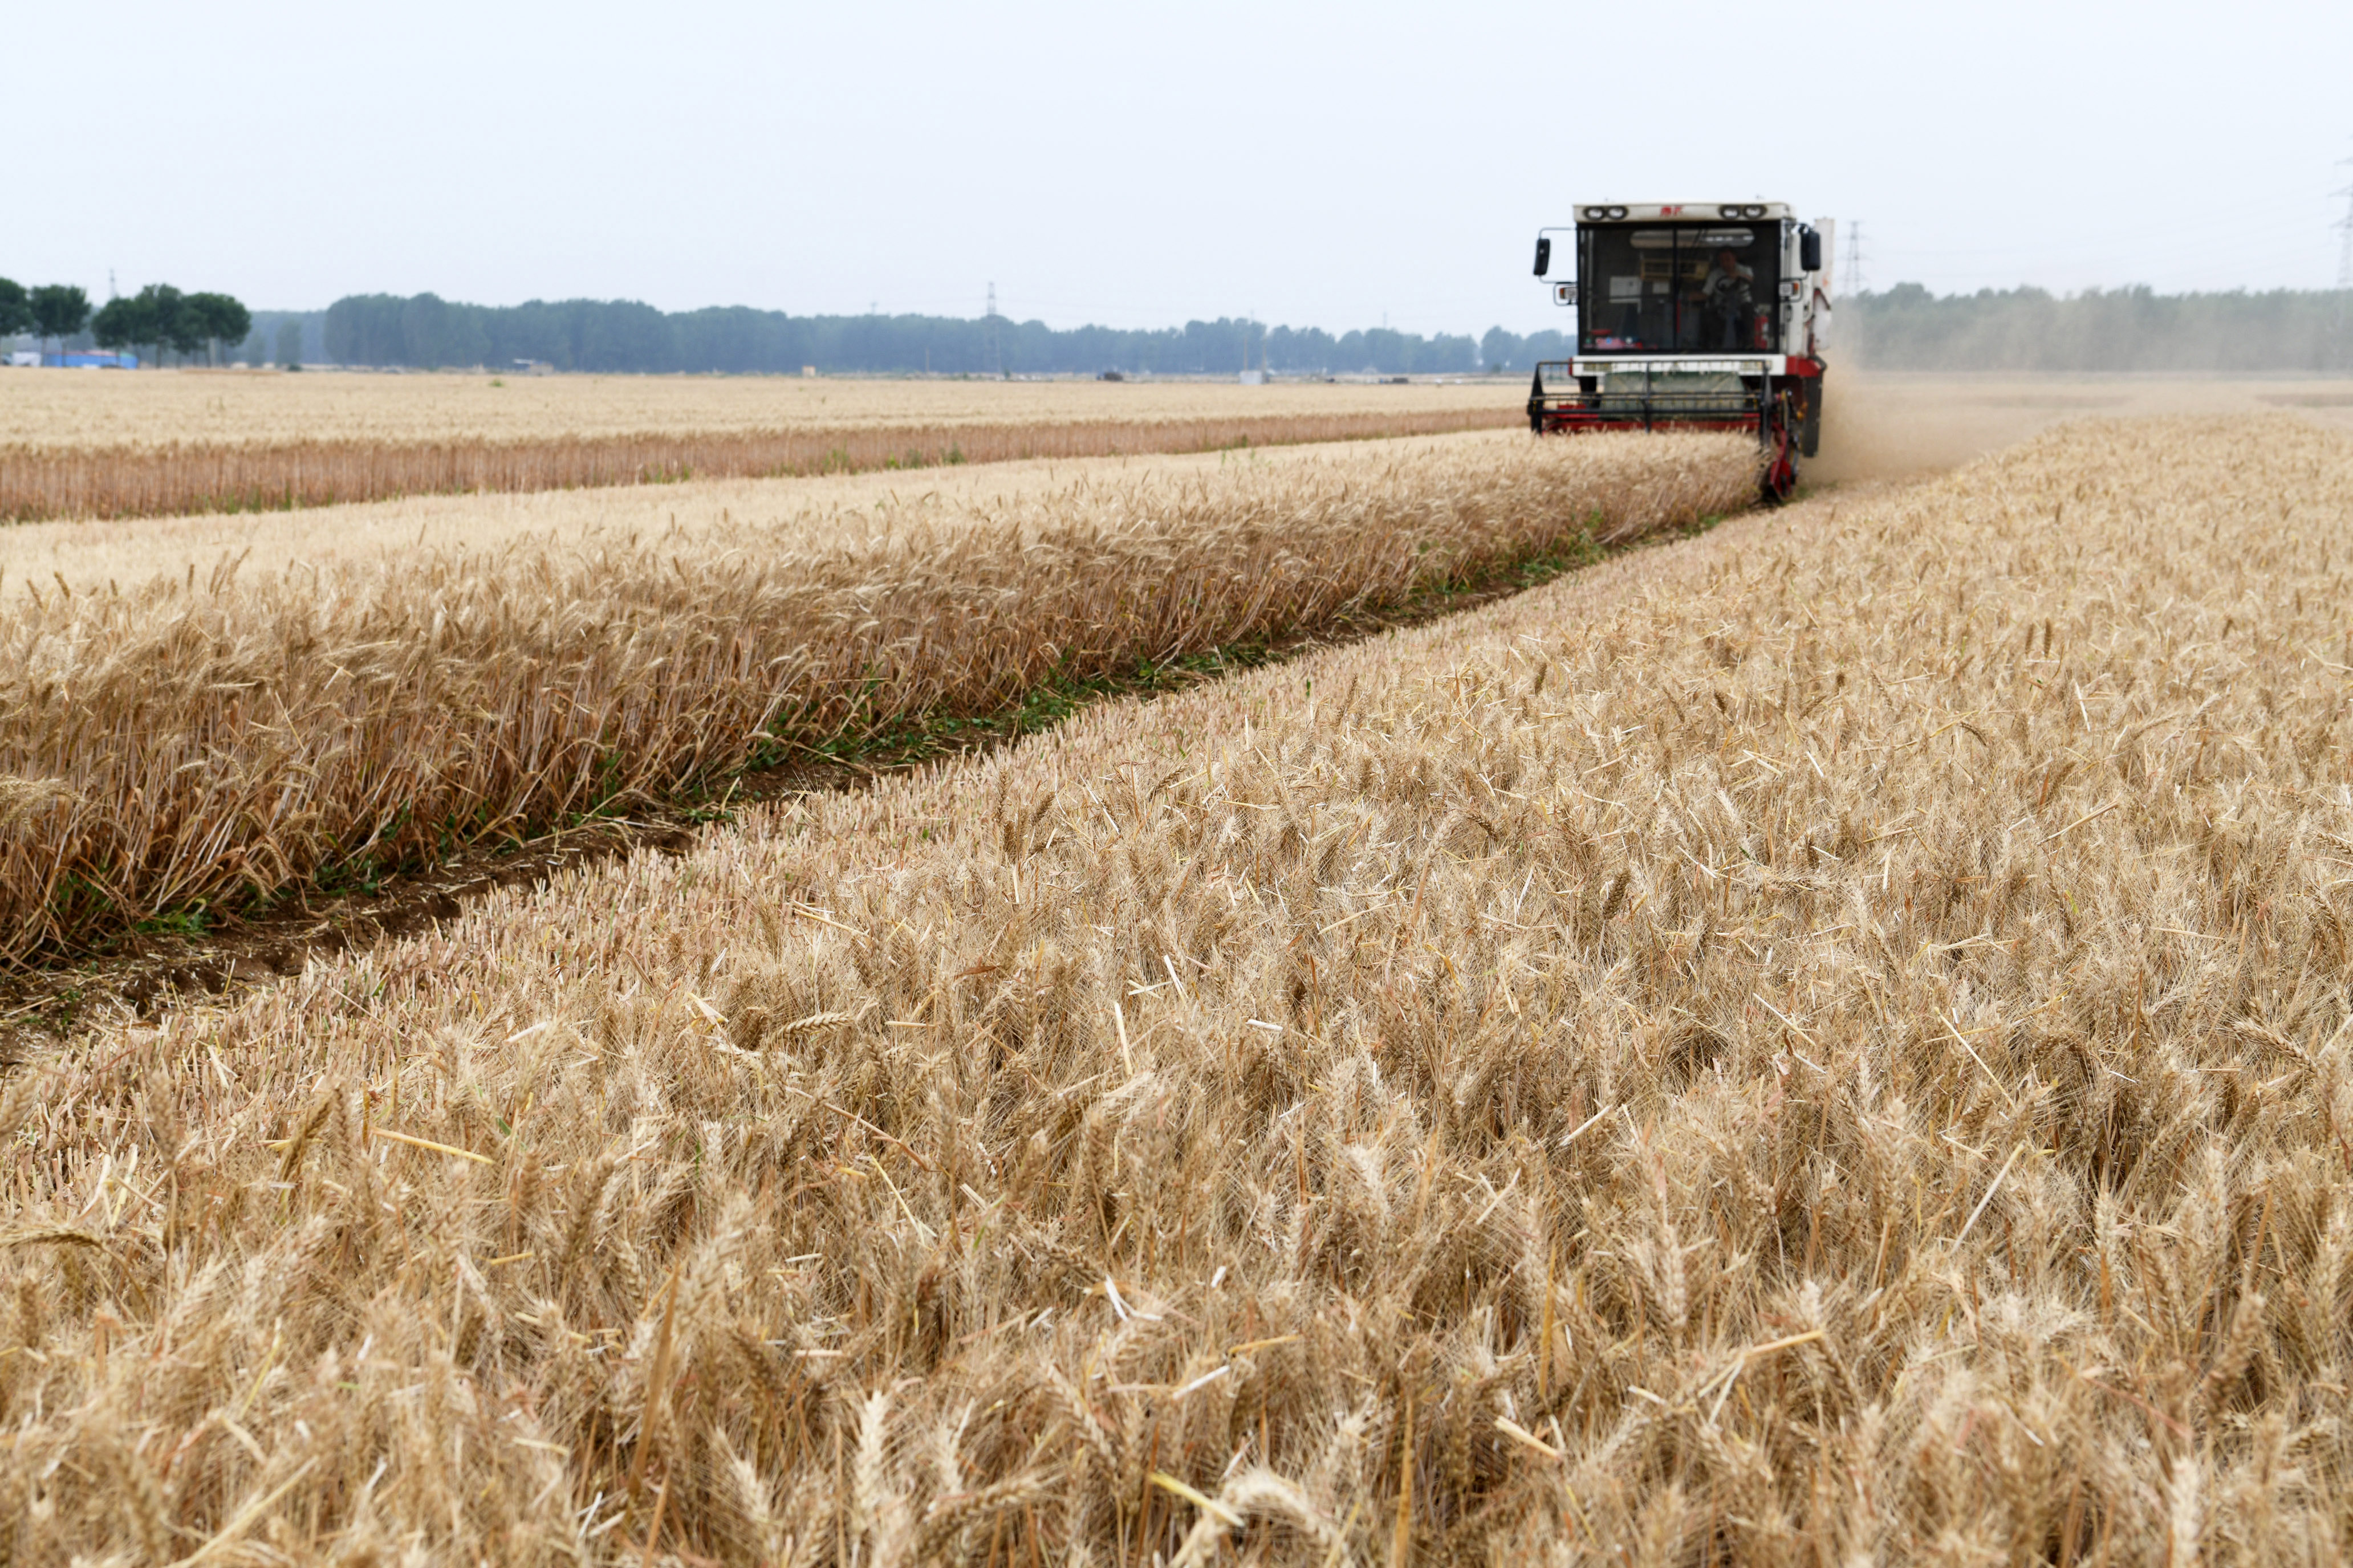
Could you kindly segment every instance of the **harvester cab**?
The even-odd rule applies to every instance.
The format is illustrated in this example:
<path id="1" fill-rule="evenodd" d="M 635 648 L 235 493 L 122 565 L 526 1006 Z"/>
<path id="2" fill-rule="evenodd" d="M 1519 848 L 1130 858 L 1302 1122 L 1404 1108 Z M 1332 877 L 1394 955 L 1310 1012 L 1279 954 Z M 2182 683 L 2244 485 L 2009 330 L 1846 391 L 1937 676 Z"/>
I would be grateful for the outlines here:
<path id="1" fill-rule="evenodd" d="M 1539 233 L 1534 273 L 1547 281 L 1555 303 L 1576 311 L 1574 358 L 1538 363 L 1526 409 L 1537 433 L 1697 428 L 1754 433 L 1762 450 L 1761 488 L 1767 500 L 1785 500 L 1796 489 L 1799 460 L 1818 451 L 1831 305 L 1831 219 L 1803 224 L 1784 203 L 1580 205 L 1575 226 Z"/>

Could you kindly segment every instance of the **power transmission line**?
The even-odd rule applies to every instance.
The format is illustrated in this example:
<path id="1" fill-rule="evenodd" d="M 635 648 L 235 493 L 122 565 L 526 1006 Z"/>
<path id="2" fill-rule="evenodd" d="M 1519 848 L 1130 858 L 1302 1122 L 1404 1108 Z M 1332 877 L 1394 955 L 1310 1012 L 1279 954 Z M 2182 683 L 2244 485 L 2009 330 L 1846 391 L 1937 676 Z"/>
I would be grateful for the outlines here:
<path id="1" fill-rule="evenodd" d="M 1858 219 L 1849 219 L 1844 245 L 1845 256 L 1841 267 L 1841 285 L 1839 290 L 1841 294 L 1860 294 L 1864 289 L 1862 235 L 1862 221 Z"/>
<path id="2" fill-rule="evenodd" d="M 2342 196 L 2348 200 L 2347 215 L 2331 226 L 2343 233 L 2336 288 L 2340 291 L 2353 289 L 2353 184 L 2330 193 L 2331 197 Z M 2353 164 L 2353 158 L 2340 159 L 2337 166 L 2341 168 Z"/>
<path id="3" fill-rule="evenodd" d="M 2348 295 L 2353 295 L 2353 184 L 2329 194 L 2347 198 L 2347 215 L 2332 226 L 2342 232 L 2339 263 L 2336 283 L 2337 296 L 2337 326 L 2341 334 L 2347 324 Z M 2353 158 L 2339 159 L 2336 166 L 2341 169 L 2353 164 Z"/>
<path id="4" fill-rule="evenodd" d="M 992 279 L 987 286 L 987 317 L 988 324 L 989 349 L 994 373 L 999 380 L 1004 376 L 1001 347 L 998 327 L 998 311 L 995 284 Z"/>

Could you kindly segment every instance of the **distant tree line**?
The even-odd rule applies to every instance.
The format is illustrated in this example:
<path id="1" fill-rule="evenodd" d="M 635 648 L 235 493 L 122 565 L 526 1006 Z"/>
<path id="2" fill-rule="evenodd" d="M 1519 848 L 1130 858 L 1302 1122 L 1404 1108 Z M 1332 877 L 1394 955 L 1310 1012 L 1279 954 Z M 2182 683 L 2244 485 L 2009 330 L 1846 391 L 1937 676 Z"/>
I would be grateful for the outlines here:
<path id="1" fill-rule="evenodd" d="M 54 284 L 27 288 L 13 280 L 0 277 L 0 336 L 12 337 L 29 331 L 44 341 L 56 340 L 62 348 L 64 342 L 80 332 L 90 319 L 90 305 L 85 290 L 77 286 Z"/>
<path id="2" fill-rule="evenodd" d="M 149 363 L 160 363 L 166 348 L 185 359 L 203 353 L 207 363 L 216 363 L 223 351 L 242 342 L 252 331 L 252 313 L 232 296 L 216 292 L 184 293 L 171 285 L 150 284 L 132 296 L 113 298 L 95 308 L 81 287 L 58 284 L 27 288 L 0 277 L 0 338 L 30 331 L 62 349 L 87 330 L 97 347 L 111 350 L 147 349 Z"/>
<path id="3" fill-rule="evenodd" d="M 1573 335 L 1558 329 L 1521 335 L 1495 326 L 1480 338 L 1373 329 L 1337 333 L 1227 318 L 1148 331 L 1087 326 L 1059 331 L 1039 321 L 905 315 L 799 316 L 733 306 L 669 314 L 636 301 L 571 300 L 486 308 L 423 296 L 347 296 L 323 312 L 250 311 L 231 297 L 153 285 L 95 308 L 78 286 L 26 288 L 0 278 L 0 339 L 28 331 L 61 347 L 74 341 L 192 357 L 295 366 L 311 358 L 353 365 L 426 368 L 542 363 L 560 371 L 793 373 L 808 364 L 828 373 L 1229 374 L 1248 367 L 1288 374 L 1516 372 L 1574 353 Z M 2353 295 L 2334 290 L 2160 294 L 2140 287 L 2063 297 L 2034 288 L 1936 296 L 1916 283 L 1839 299 L 1831 351 L 1833 363 L 1874 369 L 2085 372 L 2353 373 Z"/>
<path id="4" fill-rule="evenodd" d="M 1490 329 L 1480 340 L 1480 355 L 1482 364 L 1490 370 L 1531 370 L 1538 362 L 1569 358 L 1575 352 L 1574 332 L 1552 330 L 1522 336 L 1498 326 Z"/>
<path id="5" fill-rule="evenodd" d="M 150 284 L 132 296 L 113 298 L 98 309 L 90 322 L 93 337 L 100 347 L 121 349 L 147 347 L 151 362 L 160 363 L 166 348 L 186 359 L 203 352 L 207 363 L 218 362 L 223 347 L 239 344 L 251 331 L 251 314 L 245 305 L 227 294 L 209 292 L 184 293 L 171 285 Z"/>
<path id="6" fill-rule="evenodd" d="M 2221 292 L 2158 295 L 2146 286 L 2061 297 L 2033 287 L 1937 297 L 1917 283 L 1901 283 L 1884 291 L 1844 296 L 1836 301 L 1830 356 L 1833 363 L 1879 370 L 2068 372 L 2353 372 L 2353 295 L 2332 291 Z M 1576 350 L 1572 334 L 1553 330 L 1520 337 L 1497 326 L 1481 338 L 1479 357 L 1489 370 L 1529 370 L 1539 361 L 1567 358 Z"/>
<path id="7" fill-rule="evenodd" d="M 339 299 L 326 312 L 324 345 L 328 360 L 337 363 L 429 368 L 540 362 L 560 371 L 794 373 L 807 365 L 828 372 L 997 374 L 1058 373 L 1234 374 L 1250 367 L 1285 373 L 1457 373 L 1477 369 L 1478 347 L 1468 336 L 1424 336 L 1379 329 L 1341 334 L 1224 318 L 1151 331 L 1087 326 L 1064 331 L 999 316 L 965 319 L 916 315 L 799 316 L 736 306 L 669 314 L 635 301 L 534 301 L 513 307 L 469 306 L 426 294 L 409 298 L 376 294 Z"/>
<path id="8" fill-rule="evenodd" d="M 2353 372 L 2353 297 L 2339 291 L 2239 291 L 2159 295 L 2145 286 L 2060 297 L 2033 287 L 1937 297 L 1917 283 L 1900 283 L 1883 292 L 1866 292 L 1838 300 L 1835 341 L 1840 353 L 1869 368 L 1893 370 L 2133 372 Z"/>

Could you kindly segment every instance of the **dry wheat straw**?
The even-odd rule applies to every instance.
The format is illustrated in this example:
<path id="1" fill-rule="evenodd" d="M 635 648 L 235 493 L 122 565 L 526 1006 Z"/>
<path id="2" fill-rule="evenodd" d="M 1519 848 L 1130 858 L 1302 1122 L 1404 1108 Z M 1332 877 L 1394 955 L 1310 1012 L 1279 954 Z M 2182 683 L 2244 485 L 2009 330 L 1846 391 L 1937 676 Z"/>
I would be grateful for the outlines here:
<path id="1" fill-rule="evenodd" d="M 435 934 L 333 960 L 234 1005 L 98 1031 L 9 1086 L 8 1243 L 0 1248 L 0 1542 L 27 1564 L 193 1552 L 229 1532 L 257 1560 L 914 1562 L 1386 1561 L 1400 1530 L 1415 1561 L 2244 1563 L 2333 1560 L 2348 1536 L 2353 1228 L 2343 1129 L 2353 1113 L 2347 596 L 2353 444 L 2284 423 L 2082 427 L 1932 485 L 1764 517 L 1481 613 L 1142 708 L 1104 709 L 993 759 L 765 814 L 673 860 L 649 856 L 489 900 Z M 371 1138 L 375 1127 L 472 1152 L 484 1163 Z"/>

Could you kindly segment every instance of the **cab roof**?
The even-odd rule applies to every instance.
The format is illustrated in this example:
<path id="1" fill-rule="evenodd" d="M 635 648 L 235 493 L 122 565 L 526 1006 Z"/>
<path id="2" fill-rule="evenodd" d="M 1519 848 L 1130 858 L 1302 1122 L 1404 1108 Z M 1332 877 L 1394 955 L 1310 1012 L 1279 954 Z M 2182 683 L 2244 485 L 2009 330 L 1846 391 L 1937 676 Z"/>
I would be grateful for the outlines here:
<path id="1" fill-rule="evenodd" d="M 1757 201 L 1739 203 L 1644 204 L 1581 204 L 1576 208 L 1579 223 L 1748 220 L 1786 220 L 1795 217 L 1794 209 L 1787 203 Z"/>

